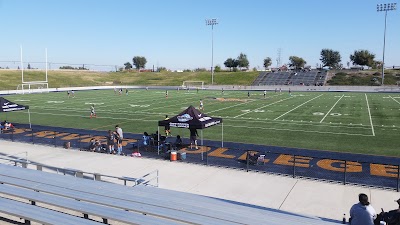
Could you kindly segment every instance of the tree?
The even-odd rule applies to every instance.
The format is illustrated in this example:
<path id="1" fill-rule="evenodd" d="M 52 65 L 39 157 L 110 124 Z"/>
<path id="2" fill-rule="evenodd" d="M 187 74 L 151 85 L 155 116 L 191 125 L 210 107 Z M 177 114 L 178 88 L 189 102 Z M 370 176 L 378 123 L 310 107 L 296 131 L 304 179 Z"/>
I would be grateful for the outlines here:
<path id="1" fill-rule="evenodd" d="M 237 58 L 238 66 L 241 68 L 247 68 L 248 70 L 249 66 L 249 62 L 247 58 L 247 55 L 242 53 L 240 53 L 240 54 Z"/>
<path id="2" fill-rule="evenodd" d="M 138 70 L 142 68 L 144 69 L 147 62 L 146 58 L 142 56 L 136 56 L 134 57 L 133 58 L 133 65 L 135 65 L 135 68 Z"/>
<path id="3" fill-rule="evenodd" d="M 157 70 L 157 72 L 167 71 L 166 67 L 158 67 Z"/>
<path id="4" fill-rule="evenodd" d="M 295 67 L 296 71 L 297 70 L 304 67 L 307 62 L 302 58 L 300 57 L 294 56 L 290 56 L 289 59 L 290 63 L 289 61 L 289 66 L 291 67 Z"/>
<path id="5" fill-rule="evenodd" d="M 264 60 L 264 63 L 263 64 L 266 70 L 269 66 L 273 65 L 272 64 L 272 61 L 270 57 L 266 57 Z"/>
<path id="6" fill-rule="evenodd" d="M 132 69 L 132 64 L 129 62 L 127 62 L 123 65 L 125 66 L 125 70 L 129 70 Z"/>
<path id="7" fill-rule="evenodd" d="M 375 58 L 375 54 L 371 53 L 367 50 L 355 50 L 353 55 L 350 55 L 350 59 L 355 65 L 372 67 L 375 63 L 374 58 Z"/>
<path id="8" fill-rule="evenodd" d="M 233 67 L 234 68 L 238 66 L 238 64 L 237 60 L 230 58 L 228 58 L 224 63 L 225 67 L 226 67 L 230 69 L 231 72 Z"/>
<path id="9" fill-rule="evenodd" d="M 321 58 L 320 59 L 323 64 L 322 67 L 327 67 L 336 69 L 340 67 L 341 57 L 339 52 L 331 49 L 322 49 L 320 54 L 321 56 Z"/>

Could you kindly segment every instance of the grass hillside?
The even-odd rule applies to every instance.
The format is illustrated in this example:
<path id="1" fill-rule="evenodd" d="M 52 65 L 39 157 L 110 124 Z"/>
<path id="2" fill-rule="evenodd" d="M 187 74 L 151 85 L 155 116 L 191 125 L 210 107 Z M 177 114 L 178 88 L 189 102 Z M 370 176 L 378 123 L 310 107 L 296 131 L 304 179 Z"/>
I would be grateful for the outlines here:
<path id="1" fill-rule="evenodd" d="M 207 84 L 211 84 L 211 76 L 210 72 L 184 72 L 180 73 L 167 71 L 158 73 L 146 72 L 104 72 L 82 71 L 77 70 L 73 71 L 54 70 L 52 71 L 48 71 L 49 87 L 54 88 L 74 86 L 90 86 L 113 85 L 137 85 L 162 86 L 160 85 L 173 86 L 182 85 L 182 81 L 203 81 Z M 214 74 L 214 84 L 221 85 L 250 85 L 259 74 L 259 72 L 219 72 Z M 17 88 L 18 84 L 21 84 L 21 70 L 0 70 L 0 90 L 12 90 Z M 45 71 L 31 70 L 24 70 L 24 80 L 31 81 L 45 80 Z"/>
<path id="2" fill-rule="evenodd" d="M 380 86 L 382 81 L 381 76 L 382 78 L 381 72 L 374 70 L 369 70 L 367 71 L 359 71 L 355 72 L 341 71 L 336 73 L 327 81 L 327 85 L 342 85 L 363 86 Z M 384 80 L 385 85 L 397 85 L 400 81 L 400 70 L 386 70 L 385 73 L 385 82 Z"/>

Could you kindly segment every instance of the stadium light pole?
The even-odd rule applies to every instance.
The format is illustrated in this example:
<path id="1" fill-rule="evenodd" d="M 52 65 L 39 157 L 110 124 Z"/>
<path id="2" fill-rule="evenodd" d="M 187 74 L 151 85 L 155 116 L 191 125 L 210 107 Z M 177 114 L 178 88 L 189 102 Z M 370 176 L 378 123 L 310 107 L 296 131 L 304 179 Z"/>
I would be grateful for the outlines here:
<path id="1" fill-rule="evenodd" d="M 212 85 L 214 80 L 214 75 L 213 58 L 213 29 L 214 25 L 217 25 L 218 24 L 217 19 L 213 18 L 214 19 L 206 19 L 206 24 L 207 26 L 211 26 L 212 28 L 212 52 L 211 69 L 211 73 Z"/>
<path id="2" fill-rule="evenodd" d="M 382 87 L 384 84 L 384 72 L 385 58 L 385 54 L 386 36 L 386 28 L 387 16 L 387 12 L 390 11 L 396 10 L 396 3 L 390 3 L 386 4 L 377 4 L 377 12 L 381 12 L 384 11 L 385 13 L 385 17 L 384 34 L 383 51 L 382 69 Z"/>

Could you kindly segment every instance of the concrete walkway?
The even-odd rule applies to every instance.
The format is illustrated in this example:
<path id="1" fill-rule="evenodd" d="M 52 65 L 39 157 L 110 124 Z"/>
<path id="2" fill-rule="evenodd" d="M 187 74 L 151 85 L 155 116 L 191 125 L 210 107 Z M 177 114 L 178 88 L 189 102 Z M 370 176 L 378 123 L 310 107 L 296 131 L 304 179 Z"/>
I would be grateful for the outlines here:
<path id="1" fill-rule="evenodd" d="M 261 173 L 243 171 L 231 169 L 160 160 L 128 157 L 70 150 L 46 146 L 12 142 L 0 140 L 0 155 L 15 154 L 28 151 L 28 157 L 30 161 L 63 168 L 72 168 L 88 172 L 93 172 L 115 176 L 139 177 L 156 169 L 160 171 L 159 187 L 167 189 L 197 194 L 241 202 L 303 214 L 311 215 L 341 221 L 344 213 L 348 216 L 350 207 L 357 202 L 359 193 L 366 193 L 370 198 L 370 202 L 378 213 L 382 207 L 387 211 L 398 207 L 394 200 L 400 198 L 400 193 L 389 190 L 383 190 L 353 186 L 326 183 L 318 181 L 304 180 Z"/>

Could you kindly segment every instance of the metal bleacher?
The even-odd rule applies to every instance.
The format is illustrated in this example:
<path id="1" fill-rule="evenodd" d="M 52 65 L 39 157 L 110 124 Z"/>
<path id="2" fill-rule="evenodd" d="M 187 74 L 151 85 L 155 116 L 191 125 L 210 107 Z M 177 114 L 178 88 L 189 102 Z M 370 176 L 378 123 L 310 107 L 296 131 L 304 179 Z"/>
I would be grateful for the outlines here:
<path id="1" fill-rule="evenodd" d="M 252 85 L 254 86 L 275 85 L 303 85 L 307 86 L 324 85 L 326 77 L 326 71 L 321 71 L 314 70 L 310 71 L 288 72 L 261 72 L 259 76 L 255 80 Z"/>
<path id="2" fill-rule="evenodd" d="M 132 187 L 111 183 L 70 176 L 66 176 L 15 166 L 0 164 L 0 212 L 9 215 L 25 219 L 27 225 L 32 221 L 44 224 L 99 224 L 103 223 L 134 224 L 246 224 L 268 224 L 272 225 L 285 224 L 298 225 L 302 224 L 317 225 L 328 225 L 337 223 L 329 222 L 316 217 L 297 214 L 220 199 L 169 190 L 148 186 L 136 186 Z M 52 207 L 64 209 L 59 211 L 53 209 Z M 73 211 L 76 213 L 65 212 L 65 210 Z"/>

